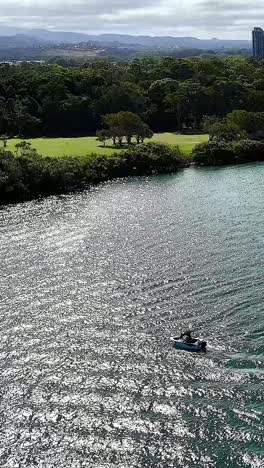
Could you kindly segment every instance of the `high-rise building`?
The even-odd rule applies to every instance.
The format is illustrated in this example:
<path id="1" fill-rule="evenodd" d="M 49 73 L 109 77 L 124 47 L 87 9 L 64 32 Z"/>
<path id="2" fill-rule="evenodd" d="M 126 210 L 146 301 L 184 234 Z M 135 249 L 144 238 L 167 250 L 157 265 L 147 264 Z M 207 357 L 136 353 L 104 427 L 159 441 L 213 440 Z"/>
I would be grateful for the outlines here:
<path id="1" fill-rule="evenodd" d="M 259 27 L 255 27 L 252 33 L 253 41 L 253 56 L 257 58 L 264 58 L 264 33 L 263 29 Z"/>

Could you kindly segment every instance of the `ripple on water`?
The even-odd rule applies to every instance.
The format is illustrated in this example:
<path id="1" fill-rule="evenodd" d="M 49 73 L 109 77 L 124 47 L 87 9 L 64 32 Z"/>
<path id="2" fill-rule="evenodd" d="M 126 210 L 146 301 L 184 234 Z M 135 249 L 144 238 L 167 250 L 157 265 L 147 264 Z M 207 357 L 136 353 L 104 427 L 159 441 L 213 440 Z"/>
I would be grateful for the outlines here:
<path id="1" fill-rule="evenodd" d="M 0 211 L 1 309 L 0 331 L 1 407 L 0 459 L 2 468 L 16 467 L 75 468 L 92 466 L 96 468 L 223 467 L 262 467 L 264 462 L 263 374 L 264 338 L 263 294 L 263 195 L 264 165 L 256 165 L 216 169 L 190 169 L 173 176 L 125 180 L 104 184 L 89 192 L 6 207 Z M 191 325 L 209 341 L 207 355 L 191 355 L 173 350 L 169 337 Z"/>

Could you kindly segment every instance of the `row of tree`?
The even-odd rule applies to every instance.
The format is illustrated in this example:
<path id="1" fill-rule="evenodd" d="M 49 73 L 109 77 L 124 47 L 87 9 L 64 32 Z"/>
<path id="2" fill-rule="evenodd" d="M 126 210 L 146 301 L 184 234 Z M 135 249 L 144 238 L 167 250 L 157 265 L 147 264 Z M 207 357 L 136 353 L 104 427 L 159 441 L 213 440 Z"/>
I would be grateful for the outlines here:
<path id="1" fill-rule="evenodd" d="M 65 67 L 58 65 L 24 64 L 20 66 L 0 65 L 0 133 L 12 136 L 18 135 L 26 137 L 43 136 L 74 136 L 95 134 L 96 130 L 106 127 L 105 116 L 121 112 L 131 112 L 136 114 L 154 131 L 200 131 L 203 115 L 222 117 L 234 110 L 245 110 L 249 112 L 261 112 L 264 107 L 264 61 L 240 57 L 216 58 L 198 58 L 178 59 L 171 57 L 147 57 L 130 63 L 113 63 L 99 60 L 76 67 Z"/>
<path id="2" fill-rule="evenodd" d="M 124 140 L 126 140 L 127 144 L 130 145 L 133 137 L 135 139 L 137 144 L 143 143 L 146 138 L 150 139 L 153 135 L 152 131 L 147 124 L 143 122 L 139 115 L 130 112 L 121 112 L 114 114 L 109 114 L 104 117 L 104 123 L 107 128 L 97 131 L 97 137 L 98 141 L 103 142 L 104 146 L 108 139 L 112 139 L 114 145 L 119 144 L 117 145 L 122 146 Z"/>

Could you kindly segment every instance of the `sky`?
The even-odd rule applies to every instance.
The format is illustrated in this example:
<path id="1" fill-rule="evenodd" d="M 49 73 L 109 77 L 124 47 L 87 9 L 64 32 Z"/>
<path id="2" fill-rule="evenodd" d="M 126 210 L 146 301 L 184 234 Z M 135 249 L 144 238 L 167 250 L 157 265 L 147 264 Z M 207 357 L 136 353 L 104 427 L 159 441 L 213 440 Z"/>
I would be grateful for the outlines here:
<path id="1" fill-rule="evenodd" d="M 253 0 L 0 0 L 0 33 L 3 26 L 13 26 L 31 28 L 43 28 L 52 30 L 82 32 L 94 34 L 101 33 L 117 33 L 137 35 L 141 34 L 152 35 L 193 36 L 201 38 L 210 38 L 215 37 L 223 39 L 250 39 L 252 26 L 264 26 L 264 2 Z"/>

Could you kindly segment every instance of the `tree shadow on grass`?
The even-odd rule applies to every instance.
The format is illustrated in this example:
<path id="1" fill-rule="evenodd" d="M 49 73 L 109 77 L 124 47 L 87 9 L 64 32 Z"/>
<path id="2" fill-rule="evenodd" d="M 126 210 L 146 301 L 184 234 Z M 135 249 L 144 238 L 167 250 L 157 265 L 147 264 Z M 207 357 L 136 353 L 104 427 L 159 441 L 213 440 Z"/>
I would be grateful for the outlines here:
<path id="1" fill-rule="evenodd" d="M 136 143 L 132 142 L 131 144 L 127 144 L 125 143 L 121 145 L 118 144 L 114 145 L 98 145 L 98 147 L 108 149 L 117 150 L 121 150 L 119 149 L 125 150 L 134 146 L 136 146 Z"/>

